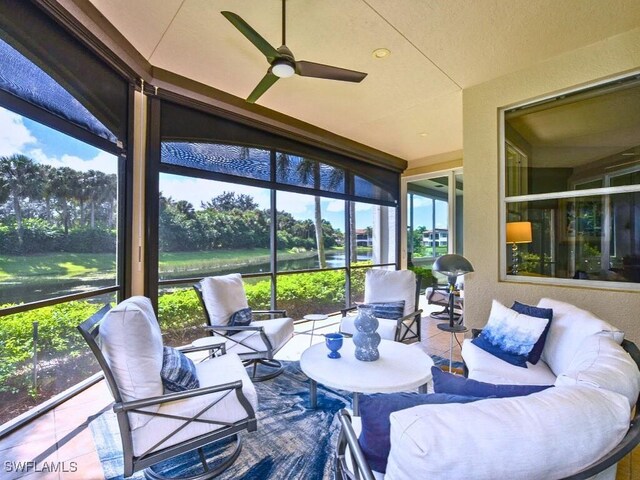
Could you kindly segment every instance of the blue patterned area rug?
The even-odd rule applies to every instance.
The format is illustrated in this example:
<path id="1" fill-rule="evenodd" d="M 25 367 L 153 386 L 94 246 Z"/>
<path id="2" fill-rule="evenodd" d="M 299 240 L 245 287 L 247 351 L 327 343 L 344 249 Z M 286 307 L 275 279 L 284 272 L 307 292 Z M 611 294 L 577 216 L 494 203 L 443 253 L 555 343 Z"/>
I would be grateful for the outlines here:
<path id="1" fill-rule="evenodd" d="M 332 457 L 339 432 L 339 424 L 335 415 L 341 408 L 351 408 L 351 394 L 318 385 L 318 409 L 309 409 L 309 386 L 307 377 L 301 372 L 298 362 L 284 362 L 285 372 L 271 381 L 255 383 L 259 398 L 258 431 L 249 433 L 242 432 L 243 448 L 237 461 L 218 478 L 222 480 L 326 480 L 334 478 Z M 115 414 L 108 410 L 90 424 L 96 448 L 107 480 L 123 480 L 123 462 L 121 442 Z M 190 466 L 198 463 L 196 455 L 186 454 L 171 460 L 161 470 L 170 476 L 188 475 Z M 207 457 L 212 458 L 230 446 L 218 444 L 208 448 Z M 448 365 L 448 360 L 432 355 L 435 365 Z M 128 478 L 138 480 L 145 478 L 141 471 Z"/>

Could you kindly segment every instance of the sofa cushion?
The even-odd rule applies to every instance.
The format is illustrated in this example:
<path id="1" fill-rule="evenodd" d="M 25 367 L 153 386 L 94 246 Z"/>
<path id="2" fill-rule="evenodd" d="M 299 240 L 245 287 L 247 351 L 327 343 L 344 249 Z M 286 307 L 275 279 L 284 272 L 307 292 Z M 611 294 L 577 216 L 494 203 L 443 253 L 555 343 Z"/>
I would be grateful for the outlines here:
<path id="1" fill-rule="evenodd" d="M 163 345 L 161 333 L 150 300 L 140 296 L 135 296 L 121 302 L 106 314 L 100 326 L 101 349 L 111 369 L 124 401 L 137 400 L 162 395 L 164 390 L 160 375 L 163 361 Z M 131 413 L 129 417 L 132 429 L 139 427 L 150 421 L 151 416 Z M 158 410 L 159 406 L 152 406 L 145 409 L 154 412 Z"/>
<path id="2" fill-rule="evenodd" d="M 588 387 L 576 386 L 552 388 L 523 397 L 487 399 L 463 405 L 423 405 L 391 413 L 391 447 L 385 480 L 396 480 L 414 478 L 446 478 L 450 480 L 491 480 L 503 478 L 514 480 L 545 480 L 568 476 L 597 461 L 619 443 L 629 429 L 629 409 L 627 400 L 617 393 Z"/>
<path id="3" fill-rule="evenodd" d="M 221 326 L 228 325 L 232 314 L 244 308 L 248 308 L 248 304 L 241 275 L 239 273 L 219 276 L 209 277 L 204 278 L 201 282 L 203 301 L 206 307 L 209 317 L 210 324 L 214 326 Z"/>
<path id="4" fill-rule="evenodd" d="M 625 334 L 605 321 L 597 317 L 590 312 L 581 309 L 571 304 L 547 298 L 542 298 L 537 306 L 541 308 L 552 308 L 554 313 L 542 356 L 542 358 L 557 376 L 568 369 L 571 362 L 585 338 L 596 333 L 603 332 L 607 334 L 620 344 Z"/>
<path id="5" fill-rule="evenodd" d="M 493 299 L 489 320 L 479 336 L 472 341 L 475 345 L 505 361 L 514 365 L 526 368 L 527 357 L 542 334 L 549 320 L 520 314 L 506 307 L 497 301 Z"/>
<path id="6" fill-rule="evenodd" d="M 553 309 L 541 308 L 520 303 L 516 301 L 512 306 L 511 309 L 519 313 L 532 317 L 541 318 L 545 318 L 549 321 L 540 337 L 529 354 L 527 359 L 530 363 L 535 364 L 540 360 L 541 356 L 551 324 L 553 316 Z"/>
<path id="7" fill-rule="evenodd" d="M 208 406 L 215 403 L 199 418 L 224 422 L 234 422 L 247 418 L 246 412 L 238 400 L 235 394 L 228 394 L 224 391 L 161 404 L 159 414 L 187 416 L 193 416 L 199 413 Z M 145 425 L 132 431 L 134 455 L 138 456 L 150 449 L 158 450 L 184 441 L 220 428 L 225 425 L 219 425 L 193 422 L 169 438 L 162 444 L 153 448 L 158 441 L 185 423 L 180 420 L 155 416 L 149 417 L 150 421 Z M 197 375 L 202 388 L 241 380 L 243 393 L 255 411 L 258 405 L 257 393 L 241 361 L 237 355 L 231 353 L 212 358 L 196 364 Z"/>
<path id="8" fill-rule="evenodd" d="M 469 371 L 468 377 L 480 381 L 495 384 L 547 385 L 555 384 L 556 376 L 547 365 L 544 361 L 540 361 L 536 364 L 527 364 L 527 368 L 525 369 L 507 363 L 474 345 L 469 339 L 465 339 L 463 343 L 461 354 Z"/>
<path id="9" fill-rule="evenodd" d="M 628 400 L 631 408 L 635 405 L 640 391 L 640 372 L 636 364 L 627 352 L 610 337 L 599 334 L 594 334 L 584 339 L 567 370 L 558 376 L 555 384 L 559 386 L 582 385 L 610 390 L 625 396 Z"/>
<path id="10" fill-rule="evenodd" d="M 371 269 L 366 272 L 365 279 L 365 288 L 364 303 L 381 302 L 405 301 L 404 310 L 404 315 L 408 315 L 416 310 L 415 300 L 416 284 L 416 280 L 414 272 L 407 270 L 393 270 Z"/>
<path id="11" fill-rule="evenodd" d="M 495 384 L 482 382 L 462 376 L 442 371 L 439 367 L 433 366 L 431 369 L 433 380 L 433 387 L 435 393 L 449 394 L 485 398 L 491 397 L 496 398 L 501 398 L 527 395 L 541 391 L 554 385 L 532 385 L 510 384 Z"/>
<path id="12" fill-rule="evenodd" d="M 360 395 L 360 413 L 362 429 L 359 438 L 360 445 L 369 465 L 373 470 L 384 473 L 386 469 L 387 459 L 391 446 L 390 441 L 390 427 L 389 414 L 393 412 L 418 405 L 452 403 L 467 403 L 479 399 L 466 396 L 442 394 L 423 394 L 402 392 L 400 393 Z"/>

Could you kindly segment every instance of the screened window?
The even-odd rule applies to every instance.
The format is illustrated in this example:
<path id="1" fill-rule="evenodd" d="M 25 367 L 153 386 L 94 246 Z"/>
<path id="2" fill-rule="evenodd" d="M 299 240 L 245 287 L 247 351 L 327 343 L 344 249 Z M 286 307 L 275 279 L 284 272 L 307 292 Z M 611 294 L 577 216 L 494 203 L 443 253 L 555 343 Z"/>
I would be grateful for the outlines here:
<path id="1" fill-rule="evenodd" d="M 504 153 L 504 216 L 507 244 L 504 249 L 504 274 L 532 277 L 587 281 L 639 283 L 640 259 L 640 202 L 640 80 L 633 78 L 595 87 L 534 105 L 519 107 L 504 113 L 505 134 Z M 523 234 L 512 235 L 516 226 L 523 226 L 527 231 Z"/>

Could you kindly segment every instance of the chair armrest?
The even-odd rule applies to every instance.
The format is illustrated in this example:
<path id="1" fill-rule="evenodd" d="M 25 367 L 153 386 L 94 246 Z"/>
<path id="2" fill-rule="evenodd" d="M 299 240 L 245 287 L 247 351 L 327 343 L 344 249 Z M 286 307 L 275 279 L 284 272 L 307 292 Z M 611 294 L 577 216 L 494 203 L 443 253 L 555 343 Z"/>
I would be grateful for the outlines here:
<path id="1" fill-rule="evenodd" d="M 176 349 L 180 351 L 180 352 L 185 353 L 191 353 L 201 351 L 212 350 L 220 347 L 224 343 L 219 343 L 221 344 L 204 345 L 200 346 L 190 346 L 180 347 Z M 211 338 L 215 338 L 213 337 L 208 337 Z"/>
<path id="2" fill-rule="evenodd" d="M 242 390 L 242 381 L 239 380 L 234 382 L 218 385 L 183 391 L 149 398 L 114 404 L 113 410 L 117 413 L 121 412 L 125 412 L 142 408 L 194 397 L 236 389 L 237 390 Z"/>
<path id="3" fill-rule="evenodd" d="M 361 478 L 364 480 L 375 480 L 373 473 L 365 458 L 360 446 L 356 435 L 351 423 L 351 418 L 348 412 L 344 409 L 338 412 L 338 417 L 341 424 L 341 428 L 338 440 L 335 466 L 336 468 L 335 477 L 344 479 Z M 346 458 L 347 452 L 347 446 L 351 457 L 351 463 L 357 470 L 357 472 L 351 472 L 348 467 L 348 463 Z"/>
<path id="4" fill-rule="evenodd" d="M 401 323 L 407 320 L 409 320 L 417 316 L 417 315 L 421 315 L 423 311 L 422 309 L 419 309 L 398 319 L 398 323 Z"/>
<path id="5" fill-rule="evenodd" d="M 340 310 L 342 317 L 345 317 L 348 312 L 352 311 L 357 309 L 357 305 L 353 306 L 343 309 Z"/>
<path id="6" fill-rule="evenodd" d="M 212 326 L 208 325 L 203 327 L 207 330 L 211 330 L 217 333 L 219 331 L 226 331 L 224 332 L 232 331 L 236 332 L 243 331 L 255 331 L 259 332 L 263 330 L 263 326 L 250 326 L 252 325 L 244 326 Z M 221 336 L 225 336 L 222 333 Z"/>
<path id="7" fill-rule="evenodd" d="M 274 318 L 284 318 L 288 315 L 287 314 L 286 310 L 252 310 L 252 314 L 261 315 L 276 315 L 280 316 Z"/>

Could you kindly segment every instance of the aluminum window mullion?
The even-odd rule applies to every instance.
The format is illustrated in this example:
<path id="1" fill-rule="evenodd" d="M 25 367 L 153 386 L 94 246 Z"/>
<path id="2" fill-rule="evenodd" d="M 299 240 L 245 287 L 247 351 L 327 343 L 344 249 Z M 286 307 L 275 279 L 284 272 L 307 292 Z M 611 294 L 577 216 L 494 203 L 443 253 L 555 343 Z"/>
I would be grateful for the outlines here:
<path id="1" fill-rule="evenodd" d="M 542 200 L 572 198 L 609 195 L 624 193 L 633 193 L 640 192 L 640 185 L 629 185 L 631 186 L 610 187 L 582 190 L 576 190 L 537 194 L 522 195 L 518 196 L 504 197 L 504 203 L 513 203 L 528 202 Z"/>

